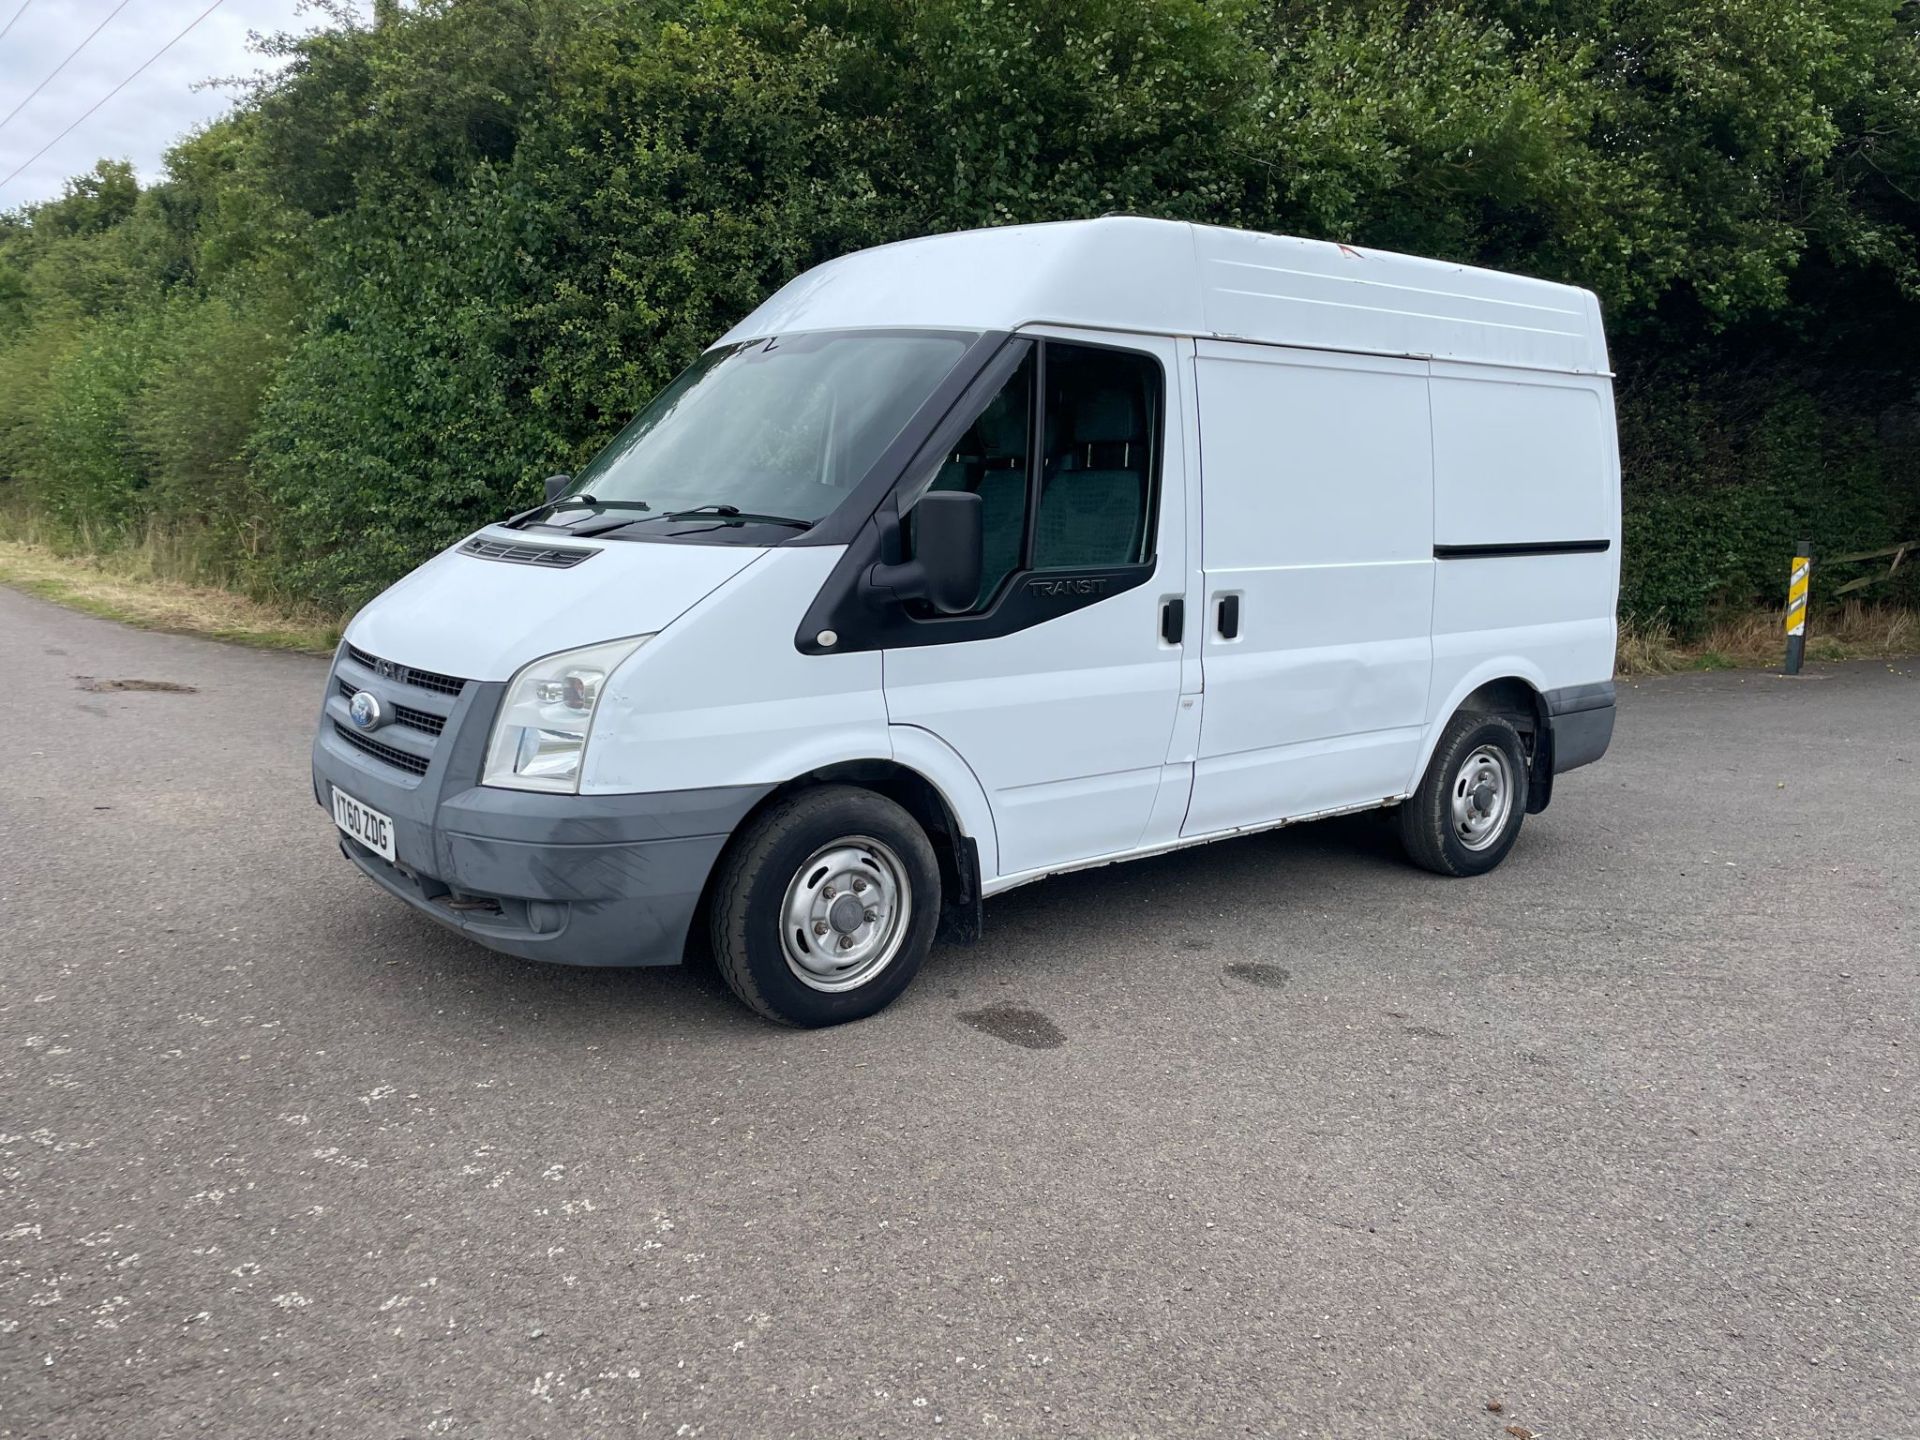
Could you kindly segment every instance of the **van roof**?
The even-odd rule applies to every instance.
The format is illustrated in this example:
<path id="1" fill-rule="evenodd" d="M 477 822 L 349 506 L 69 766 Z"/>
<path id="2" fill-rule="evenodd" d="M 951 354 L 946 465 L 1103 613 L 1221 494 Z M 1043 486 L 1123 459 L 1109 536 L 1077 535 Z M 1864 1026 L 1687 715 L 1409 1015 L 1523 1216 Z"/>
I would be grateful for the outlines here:
<path id="1" fill-rule="evenodd" d="M 1527 277 L 1338 244 L 1163 220 L 1117 217 L 947 233 L 859 251 L 821 265 L 796 277 L 723 337 L 723 343 L 812 330 L 897 327 L 1003 331 L 1041 323 L 1139 333 L 1204 337 L 1591 374 L 1610 373 L 1598 304 L 1589 291 Z"/>

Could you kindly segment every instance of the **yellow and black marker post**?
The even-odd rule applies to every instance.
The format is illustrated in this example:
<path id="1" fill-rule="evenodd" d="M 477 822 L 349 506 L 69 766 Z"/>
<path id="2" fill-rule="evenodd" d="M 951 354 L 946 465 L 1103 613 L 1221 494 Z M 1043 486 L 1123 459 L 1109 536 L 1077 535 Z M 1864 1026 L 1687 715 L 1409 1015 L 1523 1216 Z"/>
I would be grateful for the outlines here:
<path id="1" fill-rule="evenodd" d="M 1785 674 L 1790 676 L 1800 674 L 1804 657 L 1806 618 L 1810 588 L 1812 553 L 1811 541 L 1798 542 L 1792 564 L 1785 620 L 1786 640 Z"/>

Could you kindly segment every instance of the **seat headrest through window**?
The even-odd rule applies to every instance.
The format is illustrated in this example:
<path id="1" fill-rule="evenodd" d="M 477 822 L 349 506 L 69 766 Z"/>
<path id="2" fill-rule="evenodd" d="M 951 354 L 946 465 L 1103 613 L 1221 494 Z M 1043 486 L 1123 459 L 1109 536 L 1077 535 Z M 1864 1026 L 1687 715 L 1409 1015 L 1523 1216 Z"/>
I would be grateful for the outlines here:
<path id="1" fill-rule="evenodd" d="M 1078 446 L 1118 443 L 1137 442 L 1143 438 L 1136 406 L 1131 395 L 1124 390 L 1110 389 L 1096 392 L 1080 401 L 1075 410 L 1073 443 Z"/>
<path id="2" fill-rule="evenodd" d="M 1027 420 L 1022 408 L 1009 403 L 1004 392 L 993 400 L 975 423 L 974 433 L 979 442 L 981 459 L 991 461 L 1025 457 L 1027 445 Z"/>

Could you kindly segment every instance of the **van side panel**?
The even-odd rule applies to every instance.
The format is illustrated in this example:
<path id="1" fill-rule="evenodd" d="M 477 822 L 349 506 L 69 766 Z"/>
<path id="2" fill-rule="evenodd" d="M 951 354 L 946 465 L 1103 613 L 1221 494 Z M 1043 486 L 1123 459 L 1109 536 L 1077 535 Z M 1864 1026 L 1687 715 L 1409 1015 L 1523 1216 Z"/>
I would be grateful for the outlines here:
<path id="1" fill-rule="evenodd" d="M 1518 675 L 1544 691 L 1608 680 L 1613 669 L 1620 540 L 1618 465 L 1610 384 L 1604 379 L 1434 362 L 1431 386 L 1434 442 L 1435 542 L 1439 554 L 1434 575 L 1434 735 L 1464 696 L 1487 679 Z M 1416 781 L 1426 759 L 1425 748 L 1407 783 Z"/>
<path id="2" fill-rule="evenodd" d="M 1428 714 L 1433 557 L 1430 423 L 1426 363 L 1201 340 L 1196 360 L 1202 429 L 1204 602 L 1200 619 L 1204 675 L 1200 751 L 1184 835 L 1198 835 L 1397 796 L 1420 746 Z M 1222 602 L 1237 607 L 1237 633 L 1223 634 Z"/>
<path id="3" fill-rule="evenodd" d="M 1441 546 L 1612 539 L 1618 530 L 1605 433 L 1611 417 L 1604 412 L 1602 383 L 1589 377 L 1557 376 L 1486 367 L 1449 366 L 1435 361 L 1431 383 L 1435 464 L 1435 543 Z"/>

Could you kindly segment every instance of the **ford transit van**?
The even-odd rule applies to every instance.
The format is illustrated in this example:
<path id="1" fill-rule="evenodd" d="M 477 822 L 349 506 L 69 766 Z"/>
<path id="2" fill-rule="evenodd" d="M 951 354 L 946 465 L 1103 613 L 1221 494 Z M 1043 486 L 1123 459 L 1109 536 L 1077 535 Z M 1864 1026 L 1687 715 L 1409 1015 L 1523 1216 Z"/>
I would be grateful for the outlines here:
<path id="1" fill-rule="evenodd" d="M 1147 219 L 1115 218 L 944 235 L 855 253 L 799 276 L 721 338 L 544 504 L 462 539 L 359 612 L 336 654 L 312 755 L 313 785 L 348 859 L 381 888 L 480 943 L 517 956 L 582 965 L 674 964 L 700 929 L 733 991 L 763 1016 L 810 1027 L 871 1015 L 907 987 L 936 938 L 977 939 L 984 898 L 1042 877 L 1323 816 L 1388 807 L 1413 861 L 1444 876 L 1478 876 L 1500 863 L 1563 772 L 1599 758 L 1611 739 L 1620 498 L 1610 372 L 1596 299 L 1575 287 L 1349 247 Z"/>

